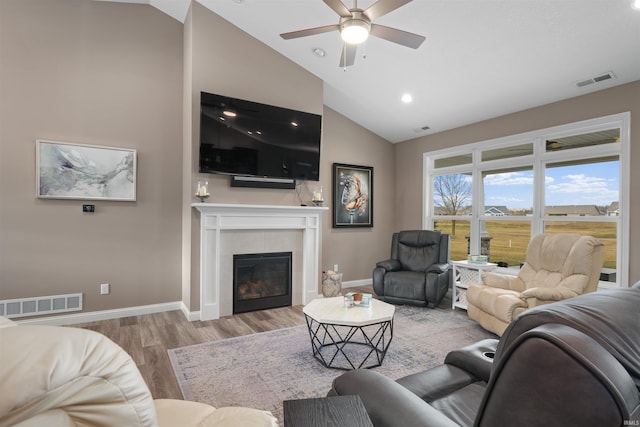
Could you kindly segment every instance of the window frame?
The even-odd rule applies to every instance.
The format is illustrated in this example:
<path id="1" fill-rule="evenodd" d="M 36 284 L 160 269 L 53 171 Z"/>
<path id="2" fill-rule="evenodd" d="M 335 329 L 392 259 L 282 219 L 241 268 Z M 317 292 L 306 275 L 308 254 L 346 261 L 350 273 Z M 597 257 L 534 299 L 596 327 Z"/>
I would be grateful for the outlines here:
<path id="1" fill-rule="evenodd" d="M 629 229 L 630 217 L 629 212 L 630 190 L 630 112 L 616 114 L 483 141 L 476 142 L 430 152 L 423 153 L 423 229 L 433 229 L 433 220 L 470 220 L 470 249 L 479 253 L 480 246 L 480 222 L 484 220 L 499 221 L 531 221 L 531 237 L 544 232 L 545 222 L 601 222 L 616 223 L 616 282 L 600 282 L 600 287 L 620 287 L 628 283 L 629 273 Z M 617 156 L 619 160 L 619 216 L 551 217 L 544 214 L 545 177 L 546 165 L 560 162 L 593 159 L 607 156 Z M 484 192 L 482 174 L 493 170 L 506 169 L 515 167 L 532 167 L 534 179 L 533 188 L 533 215 L 524 217 L 518 216 L 489 216 L 483 214 L 484 200 Z M 472 206 L 471 215 L 434 215 L 433 176 L 463 173 L 472 175 Z M 568 149 L 551 152 L 545 150 L 545 141 L 552 139 L 617 128 L 620 132 L 620 142 L 615 143 Z M 501 159 L 482 161 L 482 151 L 520 145 L 533 142 L 533 154 Z M 435 160 L 449 157 L 471 154 L 472 161 L 468 164 L 435 168 Z"/>

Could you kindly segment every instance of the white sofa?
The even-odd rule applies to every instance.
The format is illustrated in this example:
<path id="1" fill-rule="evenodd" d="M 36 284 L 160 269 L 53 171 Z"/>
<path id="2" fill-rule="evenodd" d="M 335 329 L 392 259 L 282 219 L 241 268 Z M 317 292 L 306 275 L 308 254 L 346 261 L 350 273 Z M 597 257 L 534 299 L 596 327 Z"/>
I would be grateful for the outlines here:
<path id="1" fill-rule="evenodd" d="M 114 426 L 207 427 L 277 427 L 277 422 L 270 412 L 240 407 L 217 408 L 201 403 L 168 399 L 153 400 L 149 390 L 131 357 L 121 348 L 106 337 L 96 332 L 77 328 L 35 325 L 19 325 L 0 316 L 0 427 L 14 426 L 23 427 L 41 426 L 52 427 L 83 426 L 110 427 Z"/>

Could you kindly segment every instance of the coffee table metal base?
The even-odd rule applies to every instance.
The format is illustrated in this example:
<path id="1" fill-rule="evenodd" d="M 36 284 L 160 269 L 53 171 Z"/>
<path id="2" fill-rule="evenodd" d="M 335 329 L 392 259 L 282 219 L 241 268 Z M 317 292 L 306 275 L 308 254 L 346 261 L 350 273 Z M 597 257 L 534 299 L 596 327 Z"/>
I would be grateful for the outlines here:
<path id="1" fill-rule="evenodd" d="M 361 326 L 350 326 L 327 323 L 322 323 L 305 314 L 314 357 L 328 368 L 347 370 L 376 367 L 381 365 L 393 337 L 393 319 Z"/>

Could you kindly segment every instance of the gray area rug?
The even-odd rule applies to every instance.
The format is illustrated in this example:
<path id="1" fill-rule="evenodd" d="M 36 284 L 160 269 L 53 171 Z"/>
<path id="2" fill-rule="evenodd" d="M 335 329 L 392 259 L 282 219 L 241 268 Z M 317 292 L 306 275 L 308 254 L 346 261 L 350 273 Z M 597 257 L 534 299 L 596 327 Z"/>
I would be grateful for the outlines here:
<path id="1" fill-rule="evenodd" d="M 184 399 L 206 403 L 215 407 L 234 406 L 243 406 L 272 411 L 282 426 L 282 405 L 284 400 L 325 396 L 331 387 L 332 380 L 345 371 L 326 368 L 313 357 L 308 330 L 305 325 L 167 350 Z M 448 311 L 408 306 L 397 306 L 394 321 L 393 338 L 382 366 L 373 369 L 395 379 L 441 364 L 448 352 L 485 338 L 496 338 L 493 334 L 486 331 L 465 316 Z"/>

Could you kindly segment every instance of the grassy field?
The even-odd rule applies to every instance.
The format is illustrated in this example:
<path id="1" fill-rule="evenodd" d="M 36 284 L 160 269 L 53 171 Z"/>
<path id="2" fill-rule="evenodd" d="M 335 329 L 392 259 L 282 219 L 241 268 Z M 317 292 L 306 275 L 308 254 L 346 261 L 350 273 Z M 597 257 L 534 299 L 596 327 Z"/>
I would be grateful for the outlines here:
<path id="1" fill-rule="evenodd" d="M 530 240 L 530 226 L 529 222 L 511 221 L 487 221 L 486 230 L 490 239 L 490 262 L 507 262 L 510 266 L 517 265 L 524 261 L 526 248 Z M 602 241 L 605 245 L 604 268 L 616 268 L 616 224 L 610 223 L 588 223 L 568 221 L 564 222 L 550 223 L 545 230 L 548 233 L 576 232 L 581 234 L 594 236 Z M 435 229 L 451 235 L 450 260 L 461 260 L 466 259 L 467 253 L 470 221 L 456 221 L 455 228 L 455 234 L 452 233 L 452 221 L 446 221 L 438 220 Z"/>

